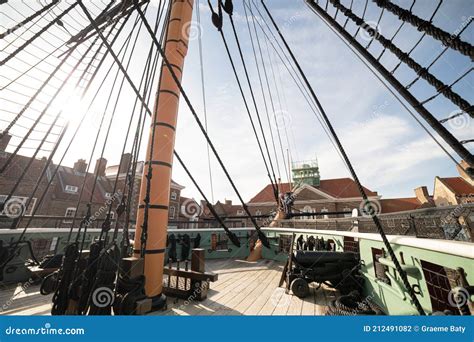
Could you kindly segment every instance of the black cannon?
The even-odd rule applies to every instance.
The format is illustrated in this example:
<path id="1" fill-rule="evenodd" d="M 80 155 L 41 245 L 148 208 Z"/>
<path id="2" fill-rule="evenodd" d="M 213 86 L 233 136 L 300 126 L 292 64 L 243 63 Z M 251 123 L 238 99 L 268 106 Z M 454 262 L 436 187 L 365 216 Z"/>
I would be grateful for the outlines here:
<path id="1" fill-rule="evenodd" d="M 288 261 L 284 269 L 280 286 L 285 280 L 287 291 L 291 289 L 292 293 L 300 298 L 306 297 L 309 293 L 309 284 L 314 281 L 320 285 L 324 284 L 332 288 L 338 289 L 342 293 L 347 293 L 356 289 L 360 289 L 363 280 L 359 274 L 360 262 L 358 253 L 348 252 L 320 251 L 294 250 L 290 248 Z"/>

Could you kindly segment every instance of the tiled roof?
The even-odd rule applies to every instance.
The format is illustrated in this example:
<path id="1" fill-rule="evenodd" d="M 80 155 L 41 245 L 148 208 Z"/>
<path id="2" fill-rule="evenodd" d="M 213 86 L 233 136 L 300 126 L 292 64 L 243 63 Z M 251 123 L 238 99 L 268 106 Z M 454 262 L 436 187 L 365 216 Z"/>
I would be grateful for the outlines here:
<path id="1" fill-rule="evenodd" d="M 383 199 L 379 200 L 381 207 L 381 213 L 390 213 L 404 211 L 419 209 L 422 205 L 417 198 L 413 197 L 414 198 L 403 198 Z"/>
<path id="2" fill-rule="evenodd" d="M 340 178 L 338 179 L 328 179 L 320 181 L 320 186 L 315 188 L 333 197 L 338 198 L 350 198 L 361 197 L 356 184 L 352 179 L 348 178 Z M 274 202 L 274 197 L 273 192 L 271 184 L 269 184 L 249 201 L 251 203 Z M 282 183 L 281 188 L 282 192 L 286 192 L 290 191 L 290 183 Z M 368 196 L 378 196 L 377 192 L 374 192 L 364 187 L 365 191 Z"/>
<path id="3" fill-rule="evenodd" d="M 455 195 L 461 196 L 465 196 L 470 194 L 474 194 L 474 186 L 471 185 L 461 177 L 451 177 L 447 178 L 439 178 L 443 183 L 453 191 Z"/>
<path id="4" fill-rule="evenodd" d="M 60 166 L 56 177 L 59 179 L 55 193 L 57 198 L 76 200 L 80 193 L 86 174 L 77 172 L 69 167 Z M 98 177 L 96 186 L 95 187 L 92 202 L 99 203 L 104 203 L 108 199 L 104 196 L 106 192 L 111 193 L 113 189 L 113 184 L 105 177 Z M 88 201 L 91 195 L 92 189 L 94 188 L 95 176 L 93 173 L 88 173 L 84 186 L 84 190 L 81 201 Z M 71 193 L 66 191 L 65 188 L 68 185 L 79 187 L 77 193 Z"/>

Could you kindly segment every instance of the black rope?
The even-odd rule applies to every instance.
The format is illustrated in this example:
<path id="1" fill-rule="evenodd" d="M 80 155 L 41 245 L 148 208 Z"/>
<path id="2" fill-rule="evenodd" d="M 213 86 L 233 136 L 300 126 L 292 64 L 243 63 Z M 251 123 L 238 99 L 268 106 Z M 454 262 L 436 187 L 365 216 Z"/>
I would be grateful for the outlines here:
<path id="1" fill-rule="evenodd" d="M 236 233 L 231 232 L 214 208 L 214 206 L 209 201 L 202 189 L 200 188 L 195 179 L 176 151 L 174 151 L 174 154 L 186 173 L 189 177 L 194 185 L 205 201 L 207 206 L 212 214 L 222 227 L 233 244 L 237 247 L 241 246 L 239 239 L 235 234 Z"/>
<path id="2" fill-rule="evenodd" d="M 400 7 L 388 0 L 373 0 L 376 5 L 391 12 L 404 22 L 407 22 L 416 27 L 418 31 L 424 32 L 430 36 L 442 42 L 443 45 L 458 51 L 464 55 L 469 57 L 474 61 L 474 48 L 470 43 L 463 41 L 458 37 L 450 34 L 434 25 L 429 21 L 427 21 L 417 16 L 410 11 Z M 472 17 L 468 20 L 472 22 Z"/>
<path id="3" fill-rule="evenodd" d="M 383 72 L 384 69 L 378 69 L 375 64 L 373 69 L 368 63 L 374 63 L 375 58 L 371 61 L 369 55 L 364 55 L 365 49 L 359 44 L 337 23 L 328 21 L 330 17 L 318 6 L 312 2 L 307 0 L 308 4 L 323 21 L 342 41 L 368 69 L 396 99 L 400 104 L 413 118 L 421 127 L 456 165 L 464 169 L 445 147 L 412 111 L 401 97 L 402 96 L 406 99 L 404 92 L 404 87 L 389 74 Z M 422 117 L 434 128 L 434 123 L 439 123 L 425 108 L 418 104 L 409 101 Z M 459 146 L 463 146 L 451 135 L 452 139 L 458 143 L 458 149 L 453 148 L 458 154 L 464 157 L 468 161 L 473 157 L 466 151 L 460 154 Z M 445 129 L 446 135 L 441 131 L 441 136 L 447 142 L 451 141 L 449 138 L 450 133 Z M 382 75 L 395 88 L 393 89 L 382 79 Z M 435 130 L 440 133 L 439 128 Z M 454 145 L 450 144 L 451 148 Z"/>
<path id="4" fill-rule="evenodd" d="M 15 248 L 22 241 L 37 211 L 41 206 L 48 191 L 62 163 L 78 132 L 81 127 L 87 112 L 91 107 L 96 98 L 98 93 L 96 93 L 89 106 L 88 110 L 83 115 L 79 123 L 62 156 L 60 161 L 53 172 L 37 204 L 34 208 L 32 213 L 17 241 L 11 245 Z M 52 159 L 67 129 L 68 124 L 66 124 L 56 145 L 49 157 L 43 169 L 31 194 L 27 201 L 26 208 L 29 206 L 40 185 L 43 178 L 52 162 Z M 83 97 L 87 91 L 105 59 L 105 55 L 103 55 L 101 61 L 97 67 L 93 77 L 89 80 L 82 96 Z M 19 224 L 25 213 L 16 221 L 16 228 Z M 97 90 L 101 89 L 107 77 L 105 77 Z M 69 241 L 70 235 L 72 231 L 69 232 L 68 243 Z M 109 72 L 112 67 L 110 65 Z M 94 59 L 89 62 L 92 63 Z M 106 75 L 108 75 L 107 71 Z"/>
<path id="5" fill-rule="evenodd" d="M 263 0 L 260 0 L 264 8 L 290 55 L 304 80 L 314 99 L 338 147 L 353 178 L 364 201 L 364 207 L 367 207 L 374 223 L 393 262 L 402 281 L 410 295 L 413 302 L 420 315 L 426 315 L 415 293 L 408 280 L 407 274 L 402 268 L 385 233 L 382 225 L 377 215 L 375 210 L 371 204 L 363 187 L 349 159 L 341 142 L 320 102 L 306 76 L 280 30 Z"/>
<path id="6" fill-rule="evenodd" d="M 34 95 L 30 99 L 11 122 L 0 134 L 0 140 L 8 132 L 31 105 L 46 86 L 52 78 L 60 69 L 68 58 L 74 51 L 78 45 L 75 45 L 68 53 L 60 62 L 53 71 L 38 89 Z M 59 93 L 62 87 L 59 87 L 56 91 L 55 95 L 50 99 L 49 104 L 53 103 L 52 102 Z M 6 162 L 0 171 L 1 174 L 11 161 L 12 156 Z M 46 108 L 36 122 L 38 122 L 43 117 L 46 112 L 47 108 Z M 65 79 L 67 81 L 75 70 L 73 69 L 69 74 L 69 78 Z M 17 153 L 19 149 L 12 154 L 13 157 Z M 32 131 L 36 125 L 36 124 L 31 127 Z M 29 134 L 23 139 L 26 140 L 28 138 Z M 64 79 L 62 85 L 64 85 L 65 83 Z"/>
<path id="7" fill-rule="evenodd" d="M 445 47 L 433 60 L 426 68 L 428 70 L 448 51 L 449 47 Z M 406 89 L 408 89 L 414 85 L 420 78 L 422 76 L 418 75 L 417 76 L 412 82 L 410 82 L 406 87 Z M 461 29 L 457 35 L 458 36 L 460 36 L 469 25 L 472 21 L 471 21 Z M 466 75 L 462 75 L 460 78 L 448 86 L 450 88 L 461 79 Z M 431 97 L 431 99 L 436 97 L 440 94 L 438 91 L 438 93 Z"/>
<path id="8" fill-rule="evenodd" d="M 54 118 L 54 121 L 50 125 L 48 129 L 45 133 L 39 145 L 36 150 L 33 154 L 29 159 L 28 163 L 26 165 L 23 169 L 21 173 L 13 187 L 10 191 L 4 203 L 5 203 L 11 198 L 28 171 L 36 158 L 37 154 L 40 152 L 41 148 L 46 141 L 47 138 L 50 134 L 53 128 L 55 127 L 56 123 L 62 114 L 64 110 L 60 110 Z M 78 66 L 82 63 L 86 56 L 93 47 L 95 43 L 94 41 L 89 47 L 87 51 L 77 63 L 73 69 L 76 70 Z M 84 72 L 76 83 L 75 88 L 77 89 L 81 80 L 84 76 Z M 91 60 L 88 65 L 89 67 L 93 61 Z M 28 136 L 31 131 L 29 131 L 27 135 Z M 19 149 L 19 145 L 16 149 L 17 150 Z M 0 208 L 1 209 L 2 204 Z"/>
<path id="9" fill-rule="evenodd" d="M 243 6 L 247 6 L 252 16 L 254 24 L 256 22 L 266 39 L 267 51 L 269 55 L 268 41 L 284 66 L 313 113 L 323 129 L 331 144 L 333 145 L 334 149 L 343 162 L 344 160 L 331 135 L 323 120 L 321 119 L 316 106 L 308 90 L 305 86 L 303 81 L 287 55 L 267 23 L 263 18 L 264 17 L 254 2 L 253 4 L 274 40 L 277 45 L 280 49 L 283 55 L 283 58 L 280 53 L 271 40 L 254 14 L 251 6 L 248 6 L 245 1 Z"/>
<path id="10" fill-rule="evenodd" d="M 270 133 L 270 135 L 277 167 L 279 178 L 281 178 L 281 172 L 277 154 L 276 149 L 275 141 L 273 133 L 272 125 L 271 125 L 268 107 L 264 89 L 263 82 L 257 57 L 256 50 L 252 33 L 247 15 L 247 11 L 244 5 L 244 12 L 247 19 L 246 21 L 251 43 L 257 70 L 258 77 L 263 100 L 268 124 Z M 259 50 L 259 54 L 262 62 L 263 71 L 267 82 L 268 92 L 274 115 L 276 110 L 274 109 L 272 95 L 269 88 L 265 65 L 260 44 L 257 36 L 256 38 L 257 42 L 257 46 Z M 280 147 L 283 156 L 283 149 L 281 145 L 281 138 L 280 140 Z M 256 33 L 255 22 L 254 27 Z M 276 127 L 278 132 L 278 127 Z M 284 156 L 283 159 L 284 162 Z"/>
<path id="11" fill-rule="evenodd" d="M 124 182 L 123 193 L 125 193 L 125 189 L 128 185 L 128 198 L 126 216 L 126 221 L 127 223 L 123 231 L 121 245 L 122 253 L 125 253 L 129 246 L 130 242 L 128 230 L 128 226 L 130 221 L 131 209 L 131 202 L 134 195 L 135 188 L 134 183 L 137 169 L 138 159 L 142 142 L 145 125 L 146 112 L 144 107 L 142 105 L 140 112 L 139 121 L 138 121 L 131 153 L 133 158 L 128 166 L 127 181 Z M 152 85 L 156 75 L 159 57 L 157 52 L 151 66 L 152 72 L 150 77 L 148 76 L 150 68 L 148 68 L 143 91 L 143 97 L 148 102 L 150 101 L 152 92 Z M 169 19 L 171 6 L 169 6 L 167 15 L 163 25 L 165 27 Z M 162 28 L 162 33 L 160 38 L 160 42 L 163 42 L 166 30 Z M 153 41 L 151 48 L 150 46 L 149 57 L 151 58 L 152 47 L 154 47 Z M 134 110 L 136 105 L 138 104 L 138 98 L 135 99 Z"/>
<path id="12" fill-rule="evenodd" d="M 58 1 L 60 0 L 53 0 L 52 2 L 45 6 L 40 10 L 29 16 L 19 23 L 12 27 L 8 29 L 3 33 L 0 34 L 0 39 L 2 39 L 9 35 L 9 34 L 13 33 L 18 29 L 27 24 L 38 16 L 42 14 L 43 12 L 47 11 L 53 6 L 60 2 Z"/>
<path id="13" fill-rule="evenodd" d="M 407 22 L 403 21 L 402 22 L 399 26 L 395 32 L 392 36 L 390 40 L 390 41 L 394 42 L 393 41 L 401 30 L 404 25 Z M 386 48 L 385 47 L 377 58 L 378 62 L 386 51 Z M 411 6 L 410 7 L 408 11 L 411 12 L 416 2 L 416 0 L 412 0 Z M 352 1 L 349 9 L 352 10 Z M 346 24 L 349 20 L 349 18 L 346 18 Z M 345 29 L 345 24 L 344 27 Z"/>
<path id="14" fill-rule="evenodd" d="M 102 148 L 99 160 L 102 162 L 102 160 L 108 140 L 110 132 L 115 116 L 117 107 L 124 83 L 125 77 L 121 81 L 116 97 L 114 107 L 111 114 L 104 140 L 102 144 Z M 117 70 L 115 77 L 112 83 L 113 85 L 111 88 L 110 93 L 105 106 L 97 134 L 93 149 L 91 151 L 89 167 L 101 132 L 102 125 L 106 115 L 116 84 L 118 78 L 120 74 L 120 70 Z M 101 232 L 98 240 L 106 239 L 107 234 L 111 227 L 111 210 L 109 210 L 103 223 Z M 96 167 L 96 171 L 94 175 L 94 179 L 88 203 L 92 205 L 93 199 L 99 176 L 99 168 Z M 127 39 L 121 63 L 125 60 L 131 40 L 132 35 L 139 21 L 137 19 Z M 140 25 L 136 35 L 134 43 L 132 45 L 125 70 L 129 68 L 138 38 L 140 34 L 141 26 Z M 84 226 L 80 248 L 81 254 L 84 247 L 87 231 L 89 226 L 88 224 Z M 76 209 L 76 214 L 79 207 L 82 195 L 82 191 L 87 181 L 87 172 L 86 172 L 81 191 L 81 195 L 79 198 Z M 79 240 L 81 229 L 79 229 L 76 237 L 76 241 Z M 114 189 L 113 195 L 115 195 L 115 191 Z"/>
<path id="15" fill-rule="evenodd" d="M 154 35 L 152 30 L 146 18 L 140 8 L 137 8 L 137 11 L 144 22 L 148 32 L 157 47 L 160 54 L 174 81 L 177 85 L 186 103 L 197 123 L 200 129 L 207 141 L 233 189 L 240 201 L 244 210 L 254 226 L 261 241 L 264 246 L 269 247 L 269 241 L 258 225 L 256 221 L 251 214 L 248 208 L 223 163 L 212 142 L 206 132 L 204 127 L 191 102 L 180 81 L 167 58 L 161 45 Z"/>
<path id="16" fill-rule="evenodd" d="M 421 36 L 409 51 L 408 54 L 409 55 L 417 48 L 422 41 L 426 35 L 426 33 L 423 33 Z M 443 2 L 443 0 L 439 0 L 439 1 L 431 16 L 429 20 L 431 22 L 433 21 L 435 16 L 439 10 Z M 394 74 L 397 69 L 399 68 L 402 63 L 402 61 L 399 61 L 396 66 L 392 69 L 391 73 Z"/>
<path id="17" fill-rule="evenodd" d="M 419 76 L 425 80 L 454 104 L 466 112 L 472 117 L 474 117 L 474 107 L 467 101 L 432 74 L 425 68 L 423 67 L 389 40 L 379 33 L 377 29 L 372 27 L 346 7 L 341 4 L 339 0 L 329 0 L 335 8 L 339 8 L 341 12 L 353 21 L 357 25 L 362 28 L 371 36 L 381 43 L 382 46 L 390 51 L 410 68 L 416 72 Z"/>
<path id="18" fill-rule="evenodd" d="M 1 61 L 0 62 L 0 66 L 4 66 L 3 65 L 14 57 L 31 43 L 43 33 L 46 31 L 74 8 L 74 7 L 79 3 L 75 2 L 65 10 L 52 21 L 50 22 L 40 30 L 36 33 L 23 44 L 18 48 Z"/>
<path id="19" fill-rule="evenodd" d="M 279 123 L 277 119 L 275 110 L 274 110 L 273 114 L 275 125 L 277 130 L 277 134 L 280 146 L 286 176 L 289 184 L 290 180 L 290 177 L 285 156 L 283 149 L 283 145 L 279 127 L 281 123 L 282 124 L 286 134 L 286 121 L 284 115 L 282 121 L 279 125 Z M 265 41 L 265 45 L 269 64 L 274 86 L 276 91 L 276 95 L 278 103 L 280 109 L 280 113 L 283 113 L 282 100 L 281 102 L 280 92 L 278 86 L 272 59 L 270 54 L 270 50 L 267 43 L 269 42 Z M 270 86 L 268 83 L 268 90 L 270 91 Z M 266 75 L 266 81 L 268 82 L 268 79 Z M 273 99 L 272 101 L 272 107 L 273 105 Z M 289 144 L 288 147 L 289 149 Z"/>
<path id="20" fill-rule="evenodd" d="M 154 66 L 155 68 L 150 72 L 152 65 L 152 59 L 154 44 L 151 42 L 147 58 L 140 82 L 139 87 L 140 90 L 144 84 L 143 98 L 147 98 L 146 94 L 148 90 L 148 86 L 154 78 L 156 69 L 156 63 Z M 138 103 L 138 99 L 136 97 L 132 112 L 133 113 L 130 119 L 127 131 L 122 150 L 119 166 L 123 163 L 123 156 L 125 151 L 129 133 L 131 128 L 135 112 L 136 107 Z M 159 12 L 156 19 L 155 26 L 155 35 L 158 30 L 160 19 L 165 6 L 161 7 L 161 1 L 160 6 Z M 112 240 L 115 242 L 118 234 L 118 219 L 116 222 Z M 141 120 L 143 113 L 143 109 L 142 107 L 139 115 L 139 119 L 137 123 L 137 130 L 139 130 L 141 124 Z M 118 169 L 115 179 L 113 193 L 115 193 L 119 176 L 119 171 Z M 125 204 L 122 196 L 122 202 L 125 207 L 127 212 L 129 203 Z M 131 164 L 131 159 L 127 167 L 127 176 L 129 173 L 130 166 Z M 125 225 L 128 226 L 129 222 L 129 216 L 125 221 Z M 124 182 L 124 188 L 122 193 L 125 193 L 125 187 L 128 182 Z M 112 203 L 110 203 L 109 208 L 109 214 L 111 211 Z M 162 38 L 166 30 L 162 29 Z M 128 194 L 131 196 L 133 194 Z"/>
<path id="21" fill-rule="evenodd" d="M 455 118 L 465 114 L 466 113 L 462 111 L 460 112 L 455 114 L 439 121 L 440 123 L 444 123 Z"/>
<path id="22" fill-rule="evenodd" d="M 195 11 L 196 14 L 198 29 L 199 30 L 198 35 L 198 44 L 200 67 L 201 82 L 202 96 L 203 107 L 204 119 L 204 123 L 207 133 L 208 131 L 207 108 L 206 98 L 205 81 L 204 65 L 203 56 L 201 24 L 200 14 L 200 10 Z M 212 171 L 211 166 L 211 162 L 210 149 L 207 143 L 207 153 L 208 165 L 209 181 L 211 196 L 211 201 L 214 202 L 214 193 Z M 196 6 L 198 9 L 200 8 L 200 4 L 199 0 L 196 1 Z"/>
<path id="23" fill-rule="evenodd" d="M 245 61 L 242 50 L 240 42 L 234 22 L 233 17 L 233 5 L 232 0 L 226 0 L 224 4 L 224 11 L 228 14 L 230 21 L 232 29 L 236 42 L 239 53 L 240 58 L 243 66 L 245 75 L 250 92 L 253 103 L 259 126 L 262 135 L 267 156 L 274 183 L 274 193 L 275 199 L 278 203 L 278 190 L 277 186 L 278 182 L 276 178 L 274 168 L 267 141 L 260 116 L 252 85 L 250 79 Z M 222 36 L 224 32 L 221 30 Z"/>
<path id="24" fill-rule="evenodd" d="M 278 190 L 276 186 L 276 179 L 273 179 L 262 147 L 253 118 L 252 117 L 238 74 L 223 31 L 222 28 L 222 20 L 223 18 L 221 12 L 221 1 L 219 0 L 218 10 L 219 14 L 216 13 L 212 7 L 210 0 L 207 1 L 209 5 L 212 13 L 212 20 L 219 32 L 223 41 L 227 55 L 231 64 L 232 69 L 238 85 L 240 93 L 244 103 L 245 108 L 251 124 L 254 135 L 257 141 L 258 147 L 264 163 L 267 173 L 267 175 L 270 180 L 272 187 L 274 195 L 276 201 L 278 201 Z M 219 22 L 214 18 L 219 17 Z"/>

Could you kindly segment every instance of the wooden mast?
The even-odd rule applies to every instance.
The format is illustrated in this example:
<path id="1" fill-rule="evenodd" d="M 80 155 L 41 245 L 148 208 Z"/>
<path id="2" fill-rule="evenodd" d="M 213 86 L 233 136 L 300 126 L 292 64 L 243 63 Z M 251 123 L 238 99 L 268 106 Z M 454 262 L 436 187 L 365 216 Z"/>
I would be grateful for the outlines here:
<path id="1" fill-rule="evenodd" d="M 143 201 L 147 193 L 147 181 L 148 165 L 151 164 L 152 172 L 148 217 L 147 239 L 144 260 L 145 267 L 144 272 L 146 279 L 145 285 L 146 295 L 153 300 L 153 307 L 158 307 L 164 305 L 166 299 L 162 292 L 163 271 L 167 237 L 168 213 L 173 156 L 180 92 L 178 87 L 166 65 L 162 62 L 159 87 L 157 91 L 152 122 L 150 130 L 145 165 L 142 177 L 140 193 L 140 204 L 138 209 L 134 247 L 134 257 L 140 257 L 142 227 L 144 220 L 145 206 Z M 166 36 L 165 54 L 171 65 L 177 77 L 181 80 L 185 57 L 187 53 L 188 43 L 188 35 L 191 23 L 194 0 L 172 0 L 170 16 Z M 150 150 L 153 145 L 153 152 L 150 159 Z"/>

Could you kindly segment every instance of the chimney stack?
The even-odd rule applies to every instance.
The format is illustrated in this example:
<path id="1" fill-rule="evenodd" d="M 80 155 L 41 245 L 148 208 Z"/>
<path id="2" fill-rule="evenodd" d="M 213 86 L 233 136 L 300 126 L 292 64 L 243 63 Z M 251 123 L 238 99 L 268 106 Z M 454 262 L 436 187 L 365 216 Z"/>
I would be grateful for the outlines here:
<path id="1" fill-rule="evenodd" d="M 73 170 L 79 173 L 85 173 L 87 169 L 87 164 L 85 160 L 83 159 L 79 159 L 78 161 L 74 163 Z"/>
<path id="2" fill-rule="evenodd" d="M 103 158 L 100 158 L 96 161 L 94 173 L 98 175 L 99 176 L 105 176 L 105 172 L 107 164 L 107 159 Z"/>
<path id="3" fill-rule="evenodd" d="M 229 200 L 225 199 L 225 205 L 232 205 L 232 200 Z"/>
<path id="4" fill-rule="evenodd" d="M 120 174 L 129 172 L 128 171 L 128 169 L 131 163 L 132 157 L 133 156 L 129 153 L 124 153 L 122 156 L 121 161 L 118 172 Z"/>
<path id="5" fill-rule="evenodd" d="M 7 148 L 12 136 L 9 133 L 5 133 L 0 140 L 0 152 L 5 152 L 6 148 Z"/>
<path id="6" fill-rule="evenodd" d="M 415 195 L 418 200 L 421 204 L 430 203 L 431 203 L 431 199 L 430 197 L 426 186 L 422 186 L 414 189 Z"/>
<path id="7" fill-rule="evenodd" d="M 458 172 L 463 179 L 471 185 L 474 186 L 474 180 L 468 172 L 465 171 L 471 169 L 472 171 L 472 169 L 468 163 L 466 161 L 462 160 L 459 165 L 456 166 Z"/>

